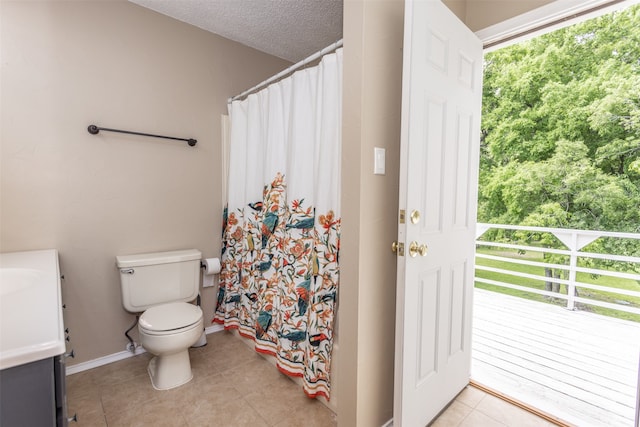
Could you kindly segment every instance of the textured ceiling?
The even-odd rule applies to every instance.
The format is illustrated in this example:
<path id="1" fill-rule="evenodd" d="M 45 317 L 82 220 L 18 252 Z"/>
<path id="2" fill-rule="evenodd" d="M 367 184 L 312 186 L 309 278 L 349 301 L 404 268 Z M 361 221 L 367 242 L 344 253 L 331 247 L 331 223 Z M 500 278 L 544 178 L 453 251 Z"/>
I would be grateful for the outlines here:
<path id="1" fill-rule="evenodd" d="M 293 62 L 297 62 L 342 38 L 342 0 L 129 0 L 134 3 L 256 49 Z"/>

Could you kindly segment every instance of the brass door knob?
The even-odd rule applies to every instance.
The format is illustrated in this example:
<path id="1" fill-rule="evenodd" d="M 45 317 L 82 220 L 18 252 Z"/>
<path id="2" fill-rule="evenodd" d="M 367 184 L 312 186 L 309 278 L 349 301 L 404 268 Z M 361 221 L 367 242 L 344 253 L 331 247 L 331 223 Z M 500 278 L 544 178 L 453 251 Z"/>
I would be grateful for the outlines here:
<path id="1" fill-rule="evenodd" d="M 415 257 L 418 255 L 422 256 L 426 256 L 428 251 L 428 247 L 425 245 L 419 245 L 417 242 L 413 241 L 410 244 L 409 249 L 409 253 L 411 257 Z"/>
<path id="2" fill-rule="evenodd" d="M 427 245 L 423 244 L 424 245 L 420 245 L 419 250 L 419 254 L 424 257 L 425 256 L 427 255 L 428 249 Z"/>
<path id="3" fill-rule="evenodd" d="M 396 241 L 392 242 L 391 249 L 393 253 L 397 253 L 398 247 L 398 243 L 399 242 Z"/>

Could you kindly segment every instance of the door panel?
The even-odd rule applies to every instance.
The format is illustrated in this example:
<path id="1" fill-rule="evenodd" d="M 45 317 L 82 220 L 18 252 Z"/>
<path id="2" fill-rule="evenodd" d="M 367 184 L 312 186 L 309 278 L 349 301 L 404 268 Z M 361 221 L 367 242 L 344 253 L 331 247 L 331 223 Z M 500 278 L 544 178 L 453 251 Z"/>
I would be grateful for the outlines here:
<path id="1" fill-rule="evenodd" d="M 465 290 L 467 261 L 462 261 L 452 266 L 449 311 L 451 315 L 449 337 L 450 335 L 449 357 L 455 356 L 459 353 L 464 351 L 465 347 L 464 339 L 465 335 L 466 288 Z"/>
<path id="2" fill-rule="evenodd" d="M 417 354 L 418 365 L 417 380 L 417 385 L 427 380 L 431 375 L 435 375 L 437 368 L 437 357 L 438 349 L 431 344 L 438 341 L 437 336 L 439 332 L 437 327 L 438 307 L 436 303 L 439 299 L 440 279 L 440 271 L 436 270 L 430 272 L 426 272 L 421 275 L 419 285 L 420 285 L 417 312 L 419 318 L 418 323 L 419 327 L 417 332 L 416 341 L 418 343 Z"/>
<path id="3" fill-rule="evenodd" d="M 434 144 L 416 146 L 414 151 L 420 151 L 420 156 L 416 155 L 426 167 L 417 172 L 422 176 L 418 179 L 425 184 L 421 190 L 423 194 L 420 207 L 421 216 L 423 217 L 423 233 L 434 232 L 440 232 L 442 228 L 442 222 L 441 203 L 428 203 L 434 200 L 440 201 L 444 192 L 443 186 L 444 182 L 442 168 L 446 146 L 444 125 L 447 105 L 445 101 L 426 94 L 425 99 L 426 108 L 421 133 L 415 135 L 416 140 L 431 140 Z"/>
<path id="4" fill-rule="evenodd" d="M 467 171 L 471 165 L 473 142 L 472 126 L 473 122 L 473 114 L 469 112 L 463 112 L 459 111 L 457 115 L 457 122 L 456 143 L 457 147 L 456 170 Z M 454 178 L 455 184 L 455 194 L 454 198 L 455 202 L 454 210 L 455 216 L 454 223 L 454 227 L 468 228 L 469 224 L 469 194 L 470 186 L 477 183 L 469 183 L 469 176 L 460 176 L 456 175 Z"/>

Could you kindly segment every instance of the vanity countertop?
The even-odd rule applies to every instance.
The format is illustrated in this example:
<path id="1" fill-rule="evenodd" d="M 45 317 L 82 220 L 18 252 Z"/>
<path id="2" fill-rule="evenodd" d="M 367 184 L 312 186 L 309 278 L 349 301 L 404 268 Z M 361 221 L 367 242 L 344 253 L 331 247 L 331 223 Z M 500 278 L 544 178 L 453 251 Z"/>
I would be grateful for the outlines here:
<path id="1" fill-rule="evenodd" d="M 5 369 L 59 355 L 65 353 L 65 336 L 63 324 L 59 266 L 57 249 L 7 253 L 0 254 L 0 369 Z"/>

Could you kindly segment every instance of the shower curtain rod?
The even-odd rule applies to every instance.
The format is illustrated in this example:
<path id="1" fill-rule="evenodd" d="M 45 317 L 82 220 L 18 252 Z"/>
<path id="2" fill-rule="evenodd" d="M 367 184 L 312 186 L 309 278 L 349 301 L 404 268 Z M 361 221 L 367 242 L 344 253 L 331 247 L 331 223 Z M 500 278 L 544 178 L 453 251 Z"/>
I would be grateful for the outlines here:
<path id="1" fill-rule="evenodd" d="M 300 68 L 317 59 L 339 48 L 343 45 L 343 39 L 340 40 L 300 61 L 284 70 L 240 94 L 228 99 L 228 105 L 232 102 L 243 98 L 258 90 L 263 88 Z"/>

